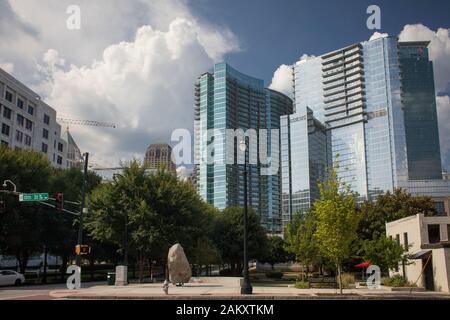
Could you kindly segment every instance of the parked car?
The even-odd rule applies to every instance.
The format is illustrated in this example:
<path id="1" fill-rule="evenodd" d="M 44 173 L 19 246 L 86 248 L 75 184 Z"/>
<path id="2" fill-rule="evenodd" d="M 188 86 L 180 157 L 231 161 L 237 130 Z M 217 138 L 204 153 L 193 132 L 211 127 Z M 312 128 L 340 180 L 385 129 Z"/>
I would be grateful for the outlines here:
<path id="1" fill-rule="evenodd" d="M 0 284 L 1 286 L 10 285 L 15 285 L 17 286 L 22 284 L 25 283 L 25 279 L 24 275 L 14 271 L 8 270 L 0 270 Z"/>

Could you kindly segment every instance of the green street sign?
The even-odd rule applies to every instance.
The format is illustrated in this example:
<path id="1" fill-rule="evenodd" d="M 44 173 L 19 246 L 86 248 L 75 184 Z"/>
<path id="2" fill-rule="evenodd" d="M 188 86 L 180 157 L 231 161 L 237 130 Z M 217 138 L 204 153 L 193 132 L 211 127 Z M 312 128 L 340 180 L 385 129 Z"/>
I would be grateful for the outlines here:
<path id="1" fill-rule="evenodd" d="M 48 193 L 23 193 L 19 195 L 19 201 L 22 202 L 41 201 L 45 201 L 49 200 L 49 196 Z"/>

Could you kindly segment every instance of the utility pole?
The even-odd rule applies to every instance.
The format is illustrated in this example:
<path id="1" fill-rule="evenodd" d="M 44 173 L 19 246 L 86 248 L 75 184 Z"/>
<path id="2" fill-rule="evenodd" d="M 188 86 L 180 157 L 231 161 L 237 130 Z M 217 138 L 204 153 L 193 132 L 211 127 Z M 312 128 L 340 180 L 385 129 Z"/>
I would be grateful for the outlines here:
<path id="1" fill-rule="evenodd" d="M 239 145 L 240 150 L 244 153 L 245 160 L 244 161 L 244 222 L 244 268 L 243 273 L 244 277 L 243 282 L 241 286 L 241 294 L 253 294 L 253 289 L 251 283 L 249 274 L 248 257 L 248 196 L 248 184 L 247 186 L 248 180 L 248 169 L 247 167 L 248 163 L 247 156 L 248 148 L 246 140 L 244 136 L 244 140 L 240 142 L 240 147 Z"/>
<path id="2" fill-rule="evenodd" d="M 78 245 L 82 245 L 83 239 L 83 216 L 85 209 L 85 203 L 86 189 L 88 170 L 88 163 L 89 153 L 85 153 L 84 156 L 84 172 L 83 177 L 82 194 L 82 198 L 80 212 L 79 218 L 78 239 L 77 243 Z M 76 260 L 76 264 L 79 268 L 81 265 L 81 255 L 77 253 Z"/>

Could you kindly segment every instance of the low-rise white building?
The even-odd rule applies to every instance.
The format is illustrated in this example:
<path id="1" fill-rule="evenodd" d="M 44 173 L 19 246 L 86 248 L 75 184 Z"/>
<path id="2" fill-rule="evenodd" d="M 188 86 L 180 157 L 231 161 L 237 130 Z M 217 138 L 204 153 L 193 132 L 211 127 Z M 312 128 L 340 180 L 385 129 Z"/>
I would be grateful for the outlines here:
<path id="1" fill-rule="evenodd" d="M 40 152 L 46 155 L 54 167 L 61 168 L 66 168 L 70 166 L 67 157 L 68 148 L 67 141 L 61 138 L 61 127 L 56 120 L 56 110 L 51 107 L 41 100 L 40 96 L 9 74 L 0 68 L 0 143 L 16 149 L 32 149 Z"/>
<path id="2" fill-rule="evenodd" d="M 428 290 L 432 290 L 446 292 L 450 292 L 450 216 L 440 216 L 426 217 L 422 214 L 418 214 L 391 222 L 386 224 L 386 234 L 403 246 L 412 254 L 412 259 L 405 263 L 401 263 L 397 270 L 390 270 L 390 276 L 398 274 L 405 276 L 409 282 L 416 283 L 418 287 L 423 287 Z"/>

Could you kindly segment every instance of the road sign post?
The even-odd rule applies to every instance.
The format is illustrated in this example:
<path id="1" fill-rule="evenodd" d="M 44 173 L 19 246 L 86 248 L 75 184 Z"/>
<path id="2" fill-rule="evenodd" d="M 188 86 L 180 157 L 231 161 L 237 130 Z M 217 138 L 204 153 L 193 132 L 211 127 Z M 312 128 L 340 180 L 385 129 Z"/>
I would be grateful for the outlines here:
<path id="1" fill-rule="evenodd" d="M 19 201 L 22 202 L 28 202 L 41 201 L 45 201 L 49 200 L 49 196 L 48 193 L 21 193 L 19 196 Z"/>

